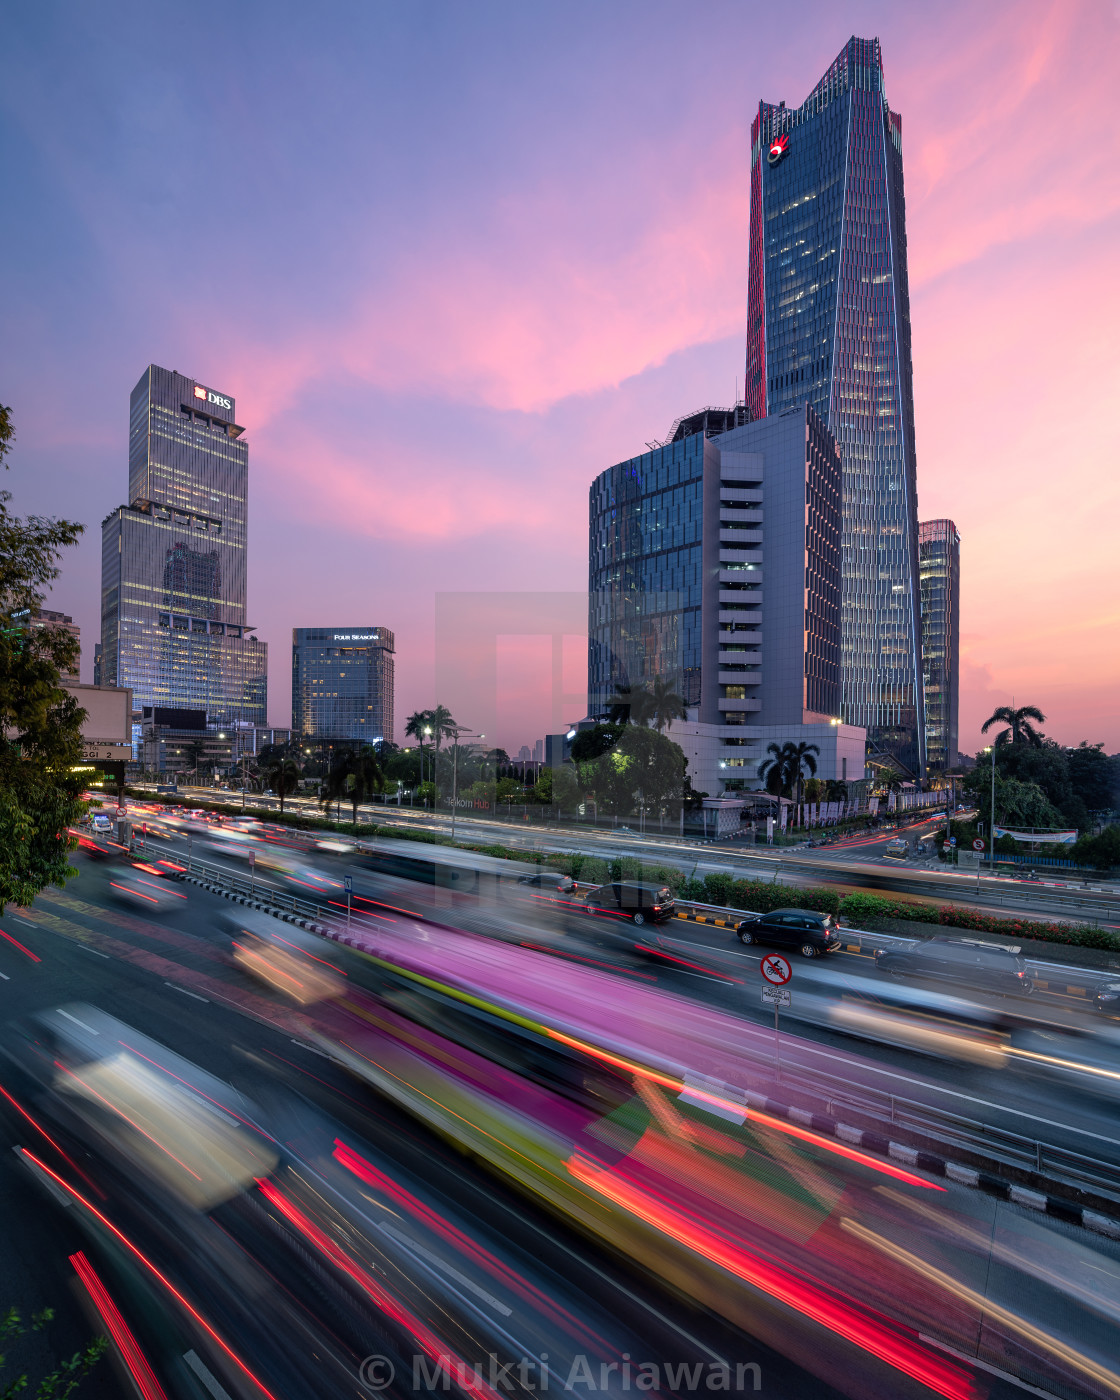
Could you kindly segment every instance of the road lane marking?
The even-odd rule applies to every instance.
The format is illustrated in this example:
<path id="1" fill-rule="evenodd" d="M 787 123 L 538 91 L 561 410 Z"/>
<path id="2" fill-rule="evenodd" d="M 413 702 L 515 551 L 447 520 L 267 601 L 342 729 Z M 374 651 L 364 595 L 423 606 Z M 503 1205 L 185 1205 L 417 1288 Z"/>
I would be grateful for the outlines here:
<path id="1" fill-rule="evenodd" d="M 97 1030 L 70 1013 L 63 1009 L 59 1008 L 56 1013 L 94 1035 L 100 1035 Z"/>
<path id="2" fill-rule="evenodd" d="M 39 926 L 35 922 L 27 920 L 19 916 L 13 915 L 8 916 L 17 922 L 18 922 L 28 927 L 35 928 Z"/>
<path id="3" fill-rule="evenodd" d="M 109 959 L 109 955 L 92 948 L 80 942 L 76 942 L 77 947 L 91 954 L 107 959 Z"/>
<path id="4" fill-rule="evenodd" d="M 209 1002 L 209 998 L 205 997 L 165 980 L 164 985 L 194 999 L 207 1003 Z"/>
<path id="5" fill-rule="evenodd" d="M 0 973 L 0 979 L 7 980 L 11 980 L 7 974 Z"/>

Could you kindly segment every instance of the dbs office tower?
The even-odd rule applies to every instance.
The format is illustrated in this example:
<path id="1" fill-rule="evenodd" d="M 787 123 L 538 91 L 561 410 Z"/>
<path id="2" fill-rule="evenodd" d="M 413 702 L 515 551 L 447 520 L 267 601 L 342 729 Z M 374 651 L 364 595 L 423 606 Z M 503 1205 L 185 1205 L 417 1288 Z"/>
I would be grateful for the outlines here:
<path id="1" fill-rule="evenodd" d="M 246 563 L 248 451 L 232 397 L 153 364 L 144 373 L 131 395 L 128 505 L 119 506 L 102 522 L 102 677 L 104 684 L 132 687 L 134 706 L 205 710 L 209 727 L 266 724 L 267 644 L 257 639 L 246 619 Z"/>
<path id="2" fill-rule="evenodd" d="M 843 490 L 842 539 L 842 719 L 868 730 L 871 756 L 892 757 L 916 778 L 925 774 L 914 418 L 901 133 L 901 119 L 886 103 L 879 41 L 852 38 L 800 108 L 762 102 L 752 125 L 749 279 L 745 399 L 757 419 L 807 402 L 830 429 L 841 454 Z"/>

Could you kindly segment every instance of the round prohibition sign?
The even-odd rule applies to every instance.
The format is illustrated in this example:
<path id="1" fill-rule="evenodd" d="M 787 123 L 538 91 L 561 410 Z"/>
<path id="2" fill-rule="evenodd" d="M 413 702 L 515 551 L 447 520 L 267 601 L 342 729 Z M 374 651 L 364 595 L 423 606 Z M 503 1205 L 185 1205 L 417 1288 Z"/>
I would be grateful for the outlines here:
<path id="1" fill-rule="evenodd" d="M 789 961 L 778 955 L 771 954 L 763 957 L 760 967 L 763 977 L 773 985 L 783 985 L 791 979 L 792 971 Z"/>
<path id="2" fill-rule="evenodd" d="M 974 850 L 981 852 L 985 850 L 985 841 L 980 838 L 975 838 L 972 844 Z"/>

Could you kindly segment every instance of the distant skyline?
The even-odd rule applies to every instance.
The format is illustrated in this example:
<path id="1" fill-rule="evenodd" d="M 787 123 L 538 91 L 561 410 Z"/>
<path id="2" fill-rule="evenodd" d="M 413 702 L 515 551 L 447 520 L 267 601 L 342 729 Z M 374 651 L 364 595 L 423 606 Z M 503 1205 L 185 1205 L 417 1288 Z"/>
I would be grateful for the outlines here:
<path id="1" fill-rule="evenodd" d="M 128 456 L 128 391 L 152 361 L 234 394 L 250 448 L 249 619 L 270 646 L 269 722 L 289 722 L 291 629 L 374 615 L 397 635 L 397 720 L 433 703 L 436 592 L 584 590 L 587 581 L 587 487 L 604 467 L 640 452 L 680 415 L 741 393 L 746 312 L 750 123 L 760 98 L 798 103 L 852 33 L 882 40 L 888 101 L 903 115 L 920 518 L 952 517 L 962 532 L 960 747 L 975 752 L 982 720 L 1000 703 L 1039 704 L 1055 739 L 1120 745 L 1120 608 L 1114 583 L 1119 435 L 1116 252 L 1120 230 L 1120 6 L 1097 3 L 801 6 L 795 19 L 743 5 L 581 4 L 538 11 L 507 3 L 394 7 L 342 2 L 315 16 L 292 4 L 193 5 L 190 14 L 133 3 L 43 3 L 8 14 L 0 66 L 1 401 L 12 406 L 18 436 L 5 483 L 16 511 L 69 515 L 88 527 L 47 603 L 82 626 L 84 681 L 100 634 L 100 522 L 116 505 Z M 549 729 L 549 648 L 527 610 L 498 652 L 502 680 L 527 658 L 516 704 L 502 702 L 495 741 L 514 752 Z M 471 725 L 469 693 L 452 708 Z"/>

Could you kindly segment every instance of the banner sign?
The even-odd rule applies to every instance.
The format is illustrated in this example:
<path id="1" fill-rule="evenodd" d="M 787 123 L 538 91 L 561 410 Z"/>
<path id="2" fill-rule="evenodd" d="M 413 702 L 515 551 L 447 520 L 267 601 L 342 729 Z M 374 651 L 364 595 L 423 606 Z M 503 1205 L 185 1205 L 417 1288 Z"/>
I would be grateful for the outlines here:
<path id="1" fill-rule="evenodd" d="M 1076 830 L 1045 832 L 1027 832 L 1008 829 L 995 825 L 994 830 L 996 838 L 1008 836 L 1017 841 L 1034 844 L 1071 844 L 1076 842 L 1078 835 Z"/>

